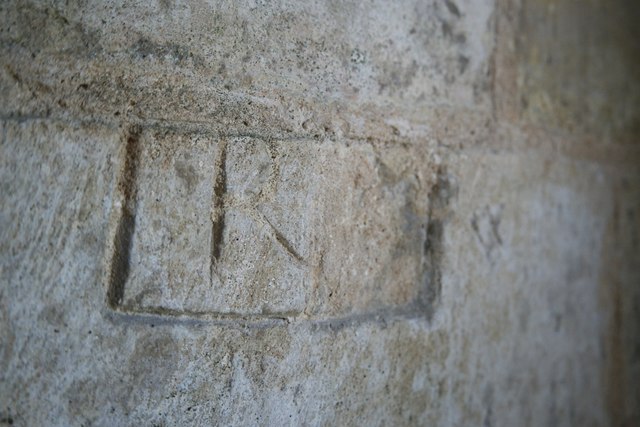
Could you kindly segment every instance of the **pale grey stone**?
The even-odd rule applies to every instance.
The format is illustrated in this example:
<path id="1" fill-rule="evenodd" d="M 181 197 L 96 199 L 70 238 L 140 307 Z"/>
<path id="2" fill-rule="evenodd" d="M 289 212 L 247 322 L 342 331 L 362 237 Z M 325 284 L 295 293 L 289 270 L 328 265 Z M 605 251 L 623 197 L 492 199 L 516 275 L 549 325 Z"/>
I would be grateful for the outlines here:
<path id="1" fill-rule="evenodd" d="M 640 425 L 640 286 L 640 175 L 638 171 L 638 6 L 633 1 L 467 0 L 309 2 L 305 1 L 31 1 L 0 2 L 0 425 L 447 425 Z"/>

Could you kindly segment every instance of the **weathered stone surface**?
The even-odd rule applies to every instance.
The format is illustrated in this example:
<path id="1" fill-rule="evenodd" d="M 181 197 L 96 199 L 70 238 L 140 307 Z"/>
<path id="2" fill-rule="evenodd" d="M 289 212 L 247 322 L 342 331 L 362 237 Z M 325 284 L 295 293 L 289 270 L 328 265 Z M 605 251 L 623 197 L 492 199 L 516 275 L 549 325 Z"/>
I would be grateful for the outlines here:
<path id="1" fill-rule="evenodd" d="M 360 3 L 169 1 L 153 2 L 2 2 L 0 11 L 0 425 L 635 425 L 639 423 L 640 209 L 637 132 L 639 90 L 633 18 L 637 7 L 626 1 L 448 0 Z"/>
<path id="2" fill-rule="evenodd" d="M 196 134 L 156 133 L 135 128 L 126 131 L 120 161 L 119 195 L 114 202 L 106 282 L 109 304 L 120 311 L 215 318 L 244 316 L 333 318 L 355 315 L 367 315 L 389 310 L 414 315 L 429 308 L 434 290 L 428 280 L 427 228 L 429 224 L 429 197 L 437 180 L 435 167 L 411 154 L 415 149 L 307 140 L 273 140 L 254 137 L 231 137 Z"/>

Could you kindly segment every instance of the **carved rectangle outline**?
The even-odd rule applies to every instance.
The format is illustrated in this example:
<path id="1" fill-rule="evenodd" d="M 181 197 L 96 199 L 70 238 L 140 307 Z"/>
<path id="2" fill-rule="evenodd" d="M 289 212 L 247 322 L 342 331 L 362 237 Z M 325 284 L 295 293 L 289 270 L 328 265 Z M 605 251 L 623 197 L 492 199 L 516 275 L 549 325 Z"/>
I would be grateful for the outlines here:
<path id="1" fill-rule="evenodd" d="M 108 224 L 107 245 L 103 267 L 106 292 L 106 315 L 112 319 L 155 324 L 170 323 L 198 324 L 205 323 L 224 325 L 268 327 L 299 321 L 309 322 L 320 327 L 338 328 L 370 321 L 386 323 L 398 319 L 431 319 L 441 290 L 441 265 L 444 224 L 443 212 L 450 196 L 450 184 L 445 169 L 438 170 L 438 178 L 430 194 L 434 208 L 429 207 L 428 224 L 424 245 L 427 276 L 425 281 L 418 288 L 418 294 L 412 301 L 403 305 L 395 305 L 339 316 L 317 317 L 296 313 L 245 314 L 214 311 L 190 311 L 169 309 L 165 307 L 152 307 L 140 308 L 121 305 L 127 280 L 132 239 L 135 231 L 135 198 L 137 194 L 137 177 L 140 152 L 140 136 L 145 126 L 138 124 L 128 127 L 123 137 L 124 142 L 121 156 L 123 168 L 118 174 L 118 183 L 114 199 L 122 198 L 120 205 L 114 203 Z M 223 136 L 214 132 L 217 138 L 262 138 L 254 134 Z"/>

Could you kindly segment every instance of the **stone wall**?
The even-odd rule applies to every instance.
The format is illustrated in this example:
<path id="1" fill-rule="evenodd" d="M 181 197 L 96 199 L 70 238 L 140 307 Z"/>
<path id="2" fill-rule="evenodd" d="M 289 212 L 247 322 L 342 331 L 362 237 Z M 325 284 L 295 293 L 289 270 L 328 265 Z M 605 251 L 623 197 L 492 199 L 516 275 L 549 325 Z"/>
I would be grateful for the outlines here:
<path id="1" fill-rule="evenodd" d="M 320 2 L 164 0 L 131 2 L 15 0 L 0 3 L 0 339 L 0 425 L 524 425 L 640 425 L 640 53 L 640 6 L 625 0 L 436 0 Z"/>

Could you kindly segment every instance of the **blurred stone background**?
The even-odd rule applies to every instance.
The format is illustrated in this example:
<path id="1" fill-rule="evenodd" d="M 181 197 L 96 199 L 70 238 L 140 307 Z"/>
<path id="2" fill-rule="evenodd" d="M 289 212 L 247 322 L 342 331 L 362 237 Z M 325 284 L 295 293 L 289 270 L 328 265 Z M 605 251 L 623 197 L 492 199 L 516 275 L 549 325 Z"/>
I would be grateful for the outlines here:
<path id="1" fill-rule="evenodd" d="M 25 426 L 206 425 L 327 425 L 640 426 L 640 5 L 632 0 L 568 0 L 246 1 L 166 0 L 134 2 L 9 0 L 0 4 L 0 424 Z"/>

